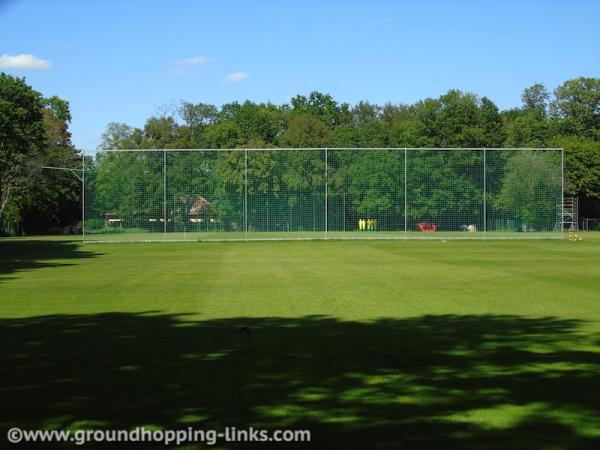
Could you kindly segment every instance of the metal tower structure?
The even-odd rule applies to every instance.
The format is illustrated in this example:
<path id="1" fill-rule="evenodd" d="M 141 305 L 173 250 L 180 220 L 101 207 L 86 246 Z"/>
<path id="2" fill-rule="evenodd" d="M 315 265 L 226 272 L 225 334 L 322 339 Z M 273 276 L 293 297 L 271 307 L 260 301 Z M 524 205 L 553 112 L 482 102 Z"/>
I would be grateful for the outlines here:
<path id="1" fill-rule="evenodd" d="M 563 229 L 572 230 L 578 230 L 578 217 L 579 213 L 578 202 L 578 197 L 564 197 L 562 205 L 560 202 L 557 206 L 557 217 L 559 218 L 558 223 L 561 223 Z"/>

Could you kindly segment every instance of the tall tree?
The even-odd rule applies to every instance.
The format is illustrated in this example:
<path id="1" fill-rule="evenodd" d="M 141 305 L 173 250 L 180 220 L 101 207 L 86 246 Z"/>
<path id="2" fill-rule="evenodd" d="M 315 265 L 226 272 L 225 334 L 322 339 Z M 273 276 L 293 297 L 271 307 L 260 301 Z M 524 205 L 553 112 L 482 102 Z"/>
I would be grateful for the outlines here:
<path id="1" fill-rule="evenodd" d="M 16 78 L 0 72 L 0 233 L 4 230 L 5 224 L 9 221 L 17 222 L 20 217 L 20 207 L 34 183 L 36 175 L 39 174 L 39 165 L 36 161 L 46 145 L 46 136 L 44 124 L 43 101 L 41 94 L 35 91 L 21 78 Z"/>
<path id="2" fill-rule="evenodd" d="M 582 213 L 589 217 L 598 217 L 600 214 L 600 140 L 596 140 L 579 136 L 556 136 L 549 143 L 550 146 L 564 148 L 565 156 L 565 174 L 566 192 L 571 195 L 578 196 L 580 200 L 580 204 Z"/>
<path id="3" fill-rule="evenodd" d="M 105 150 L 135 148 L 140 148 L 141 142 L 143 137 L 142 134 L 142 130 L 130 126 L 124 123 L 110 122 L 101 137 L 101 143 L 99 146 L 100 149 Z"/>
<path id="4" fill-rule="evenodd" d="M 562 134 L 574 134 L 595 139 L 600 139 L 600 78 L 589 78 L 581 77 L 576 79 L 568 80 L 554 90 L 555 98 L 551 104 L 551 112 L 553 117 L 557 122 L 558 128 Z"/>
<path id="5" fill-rule="evenodd" d="M 515 218 L 523 225 L 534 228 L 538 231 L 551 231 L 556 223 L 556 209 L 557 201 L 561 195 L 561 181 L 559 168 L 561 163 L 556 154 L 548 154 L 532 151 L 528 151 L 514 155 L 508 160 L 505 174 L 502 180 L 502 185 L 500 193 L 494 203 L 498 209 L 504 211 L 506 216 Z"/>
<path id="6" fill-rule="evenodd" d="M 44 233 L 50 230 L 62 229 L 65 225 L 75 225 L 81 218 L 81 181 L 71 173 L 65 171 L 49 170 L 42 170 L 35 184 L 23 203 L 22 210 L 22 232 L 27 233 Z M 46 137 L 46 144 L 38 159 L 40 163 L 46 166 L 81 169 L 81 157 L 71 142 L 71 134 L 68 129 L 71 118 L 69 103 L 58 97 L 54 96 L 44 100 L 43 119 Z"/>
<path id="7" fill-rule="evenodd" d="M 305 113 L 309 114 L 318 118 L 328 127 L 349 123 L 352 119 L 348 104 L 346 103 L 340 105 L 335 101 L 331 95 L 313 91 L 307 97 L 303 95 L 299 95 L 291 99 L 292 113 L 296 113 L 300 114 Z"/>
<path id="8" fill-rule="evenodd" d="M 143 130 L 144 135 L 143 146 L 145 148 L 154 148 L 159 149 L 168 148 L 172 148 L 179 136 L 179 128 L 174 118 L 170 116 L 166 116 L 158 117 L 154 116 L 147 120 Z"/>
<path id="9" fill-rule="evenodd" d="M 523 104 L 523 110 L 536 110 L 545 114 L 548 107 L 548 103 L 550 96 L 549 92 L 542 83 L 535 83 L 535 84 L 525 89 L 524 90 L 521 97 Z"/>
<path id="10" fill-rule="evenodd" d="M 473 93 L 466 93 L 456 90 L 451 90 L 437 99 L 429 99 L 419 102 L 415 105 L 416 115 L 420 123 L 417 133 L 421 136 L 426 138 L 426 143 L 420 139 L 419 145 L 442 147 L 493 147 L 500 146 L 503 141 L 502 121 L 496 105 L 485 97 L 481 99 Z"/>
<path id="11" fill-rule="evenodd" d="M 284 146 L 295 147 L 300 147 L 311 148 L 331 146 L 332 140 L 331 132 L 322 120 L 315 116 L 308 113 L 302 113 L 294 116 L 290 121 L 288 128 L 281 138 L 281 141 Z"/>
<path id="12" fill-rule="evenodd" d="M 203 135 L 206 127 L 216 122 L 218 118 L 218 110 L 216 106 L 208 104 L 200 103 L 195 104 L 186 101 L 182 101 L 176 111 L 179 118 L 183 121 L 184 125 L 179 128 L 179 138 L 175 147 L 182 148 L 198 148 L 206 146 L 206 141 Z"/>

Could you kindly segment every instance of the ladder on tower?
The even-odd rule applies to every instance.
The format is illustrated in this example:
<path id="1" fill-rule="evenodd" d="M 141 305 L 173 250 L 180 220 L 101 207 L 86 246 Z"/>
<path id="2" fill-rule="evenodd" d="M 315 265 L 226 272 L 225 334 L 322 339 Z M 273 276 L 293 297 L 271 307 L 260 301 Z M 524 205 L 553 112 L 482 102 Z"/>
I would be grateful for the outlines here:
<path id="1" fill-rule="evenodd" d="M 578 209 L 578 197 L 564 197 L 562 203 L 559 202 L 557 206 L 557 224 L 555 228 L 563 227 L 562 230 L 555 230 L 557 231 L 561 231 L 566 229 L 570 231 L 573 230 L 578 230 L 578 217 L 579 213 Z"/>

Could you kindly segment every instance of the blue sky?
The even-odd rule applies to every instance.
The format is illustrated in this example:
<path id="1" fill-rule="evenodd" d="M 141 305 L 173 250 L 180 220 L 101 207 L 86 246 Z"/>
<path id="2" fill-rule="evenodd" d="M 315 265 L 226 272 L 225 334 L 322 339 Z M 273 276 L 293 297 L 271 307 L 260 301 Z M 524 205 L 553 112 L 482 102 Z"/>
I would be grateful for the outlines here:
<path id="1" fill-rule="evenodd" d="M 74 143 L 80 148 L 95 149 L 108 122 L 117 121 L 139 126 L 163 105 L 182 99 L 219 105 L 236 100 L 286 102 L 294 95 L 315 90 L 331 93 L 337 100 L 353 103 L 363 99 L 378 103 L 409 103 L 457 88 L 489 97 L 502 109 L 520 105 L 521 90 L 537 81 L 552 89 L 565 80 L 580 76 L 600 76 L 600 1 L 375 1 L 179 1 L 84 1 L 0 0 L 0 70 L 23 77 L 46 96 L 57 95 L 70 102 L 73 116 L 71 128 Z"/>

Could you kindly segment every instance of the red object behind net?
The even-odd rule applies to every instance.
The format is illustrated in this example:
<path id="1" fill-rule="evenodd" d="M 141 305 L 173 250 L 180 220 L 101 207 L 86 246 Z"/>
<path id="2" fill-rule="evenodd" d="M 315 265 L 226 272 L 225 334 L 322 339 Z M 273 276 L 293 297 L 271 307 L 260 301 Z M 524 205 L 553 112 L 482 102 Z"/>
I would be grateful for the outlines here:
<path id="1" fill-rule="evenodd" d="M 424 232 L 436 232 L 438 228 L 436 224 L 432 224 L 427 222 L 420 222 L 422 223 L 417 223 L 417 225 L 419 229 L 419 231 Z"/>

